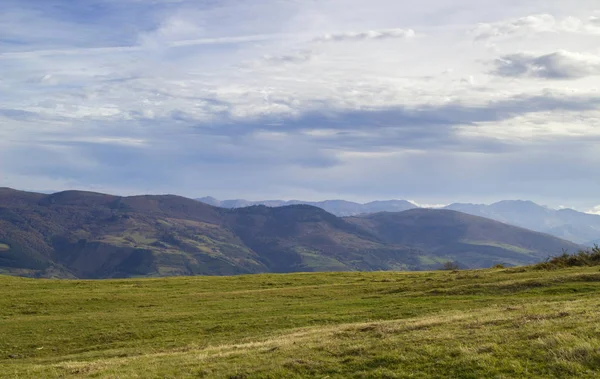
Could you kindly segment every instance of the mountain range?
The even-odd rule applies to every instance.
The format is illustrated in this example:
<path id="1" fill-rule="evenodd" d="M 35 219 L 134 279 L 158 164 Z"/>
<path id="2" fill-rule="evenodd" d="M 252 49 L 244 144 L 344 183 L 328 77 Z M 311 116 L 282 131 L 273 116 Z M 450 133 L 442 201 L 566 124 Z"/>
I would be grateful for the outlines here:
<path id="1" fill-rule="evenodd" d="M 445 208 L 496 220 L 549 234 L 578 243 L 593 246 L 600 238 L 600 215 L 590 214 L 576 211 L 572 209 L 562 209 L 556 210 L 541 206 L 530 201 L 512 200 L 514 201 L 501 201 L 490 205 L 468 204 L 451 204 Z"/>
<path id="2" fill-rule="evenodd" d="M 257 205 L 262 205 L 270 207 L 278 207 L 303 204 L 317 207 L 335 215 L 341 217 L 353 216 L 361 214 L 384 212 L 399 212 L 411 209 L 418 208 L 418 206 L 411 202 L 406 200 L 397 200 L 375 201 L 364 204 L 342 200 L 329 200 L 317 202 L 312 202 L 297 200 L 289 200 L 291 201 L 279 200 L 251 201 L 241 199 L 221 201 L 213 197 L 205 197 L 196 199 L 204 203 L 218 207 L 233 209 Z"/>
<path id="3" fill-rule="evenodd" d="M 505 200 L 490 205 L 462 203 L 455 203 L 442 208 L 461 212 L 483 217 L 548 234 L 580 244 L 591 246 L 600 242 L 600 215 L 590 214 L 576 211 L 572 209 L 564 209 L 556 210 L 527 201 L 517 200 Z M 364 204 L 340 200 L 330 200 L 318 202 L 289 201 L 275 200 L 254 202 L 243 200 L 232 200 L 220 201 L 211 197 L 196 199 L 211 205 L 227 208 L 236 208 L 259 204 L 274 207 L 295 204 L 307 204 L 315 206 L 341 217 L 380 212 L 395 212 L 418 208 L 417 204 L 404 200 L 376 201 Z"/>
<path id="4" fill-rule="evenodd" d="M 0 273 L 38 277 L 83 278 L 101 278 L 185 275 L 228 275 L 269 272 L 376 270 L 419 270 L 440 268 L 445 262 L 452 261 L 465 268 L 488 267 L 495 264 L 519 265 L 533 263 L 565 250 L 577 251 L 581 246 L 552 236 L 451 210 L 413 209 L 401 212 L 388 212 L 341 218 L 312 205 L 292 205 L 279 207 L 253 206 L 233 209 L 219 208 L 194 200 L 172 195 L 122 197 L 89 192 L 67 191 L 48 195 L 1 188 L 0 193 Z"/>

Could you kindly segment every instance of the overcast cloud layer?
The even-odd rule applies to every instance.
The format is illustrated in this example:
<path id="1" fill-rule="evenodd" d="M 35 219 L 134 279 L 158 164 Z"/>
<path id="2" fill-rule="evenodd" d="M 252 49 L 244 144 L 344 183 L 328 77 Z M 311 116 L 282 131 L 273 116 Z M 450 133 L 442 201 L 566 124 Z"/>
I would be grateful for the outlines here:
<path id="1" fill-rule="evenodd" d="M 568 206 L 583 210 L 600 209 L 600 19 L 598 0 L 507 0 L 502 2 L 483 0 L 265 0 L 258 2 L 231 0 L 84 0 L 0 0 L 0 186 L 37 190 L 84 189 L 122 194 L 147 193 L 175 193 L 192 197 L 264 199 L 273 198 L 314 200 L 337 198 L 360 201 L 403 197 L 423 203 L 490 202 L 502 199 L 529 199 L 555 207 Z"/>

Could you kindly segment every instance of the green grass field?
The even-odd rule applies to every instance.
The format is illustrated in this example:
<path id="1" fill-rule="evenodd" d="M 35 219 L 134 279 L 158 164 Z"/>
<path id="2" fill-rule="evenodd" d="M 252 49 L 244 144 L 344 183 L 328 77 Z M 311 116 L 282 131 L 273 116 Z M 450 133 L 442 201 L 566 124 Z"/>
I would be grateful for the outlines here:
<path id="1" fill-rule="evenodd" d="M 13 378 L 74 377 L 143 378 L 283 378 L 306 377 L 329 378 L 552 378 L 600 378 L 600 273 L 597 267 L 546 271 L 519 268 L 454 272 L 334 273 L 91 281 L 35 280 L 0 276 L 0 376 Z"/>

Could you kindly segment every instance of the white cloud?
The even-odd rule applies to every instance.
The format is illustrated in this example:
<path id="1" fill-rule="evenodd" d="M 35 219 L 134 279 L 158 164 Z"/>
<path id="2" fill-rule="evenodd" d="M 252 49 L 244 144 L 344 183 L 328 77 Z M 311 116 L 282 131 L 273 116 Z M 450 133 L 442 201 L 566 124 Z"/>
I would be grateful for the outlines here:
<path id="1" fill-rule="evenodd" d="M 21 43 L 0 43 L 0 169 L 4 185 L 33 188 L 37 177 L 41 186 L 101 188 L 108 191 L 175 192 L 192 196 L 202 193 L 222 197 L 300 197 L 308 192 L 321 199 L 320 193 L 360 199 L 412 197 L 426 204 L 455 201 L 461 192 L 472 201 L 494 200 L 518 190 L 524 192 L 510 197 L 535 198 L 542 182 L 544 198 L 563 198 L 572 193 L 585 202 L 593 201 L 598 185 L 581 185 L 600 162 L 600 153 L 593 148 L 600 138 L 597 65 L 597 19 L 589 17 L 593 1 L 572 4 L 562 1 L 510 1 L 503 3 L 469 0 L 426 0 L 413 4 L 389 0 L 264 1 L 253 4 L 230 0 L 215 2 L 167 1 L 145 2 L 103 0 L 102 14 L 95 15 L 81 2 L 72 13 L 37 2 L 41 12 L 28 11 L 28 2 L 11 1 L 11 8 L 0 14 L 0 33 Z M 504 75 L 490 75 L 486 64 L 498 57 L 496 71 L 504 67 Z M 473 29 L 477 38 L 494 44 L 494 49 L 473 42 Z M 560 162 L 553 158 L 559 149 L 569 156 Z M 540 78 L 583 78 L 587 80 L 534 80 Z M 561 176 L 569 177 L 570 186 L 562 185 Z M 27 25 L 15 22 L 21 14 Z M 70 20 L 74 13 L 83 19 Z"/>
<path id="2" fill-rule="evenodd" d="M 472 32 L 476 40 L 485 40 L 510 37 L 526 36 L 533 33 L 561 33 L 559 32 L 586 34 L 600 34 L 600 25 L 597 17 L 592 16 L 586 20 L 570 16 L 562 19 L 558 19 L 549 14 L 537 14 L 506 21 L 491 23 L 481 23 Z"/>
<path id="3" fill-rule="evenodd" d="M 495 75 L 511 77 L 533 77 L 551 79 L 575 79 L 595 75 L 600 75 L 600 55 L 585 53 L 575 53 L 563 50 L 548 54 L 538 55 L 534 54 L 524 53 L 511 54 L 500 57 L 494 61 L 495 69 L 493 72 Z"/>
<path id="4" fill-rule="evenodd" d="M 288 63 L 303 63 L 312 60 L 314 56 L 313 52 L 309 50 L 310 51 L 301 51 L 288 54 L 280 55 L 271 55 L 267 54 L 263 56 L 263 60 L 270 63 L 278 64 L 283 63 L 283 64 Z"/>
<path id="5" fill-rule="evenodd" d="M 405 30 L 403 29 L 391 29 L 387 30 L 373 30 L 361 32 L 347 32 L 327 34 L 316 38 L 314 41 L 319 42 L 331 42 L 354 41 L 371 40 L 394 39 L 407 39 L 415 36 L 414 30 L 410 29 Z"/>
<path id="6" fill-rule="evenodd" d="M 556 30 L 556 20 L 552 15 L 544 14 L 532 15 L 508 21 L 495 23 L 483 23 L 477 26 L 477 27 L 473 32 L 476 40 L 483 40 L 493 38 L 504 37 L 513 35 L 524 32 L 548 32 Z"/>
<path id="7" fill-rule="evenodd" d="M 407 200 L 416 206 L 420 208 L 443 208 L 449 205 L 450 204 L 433 204 L 421 203 L 411 200 Z"/>
<path id="8" fill-rule="evenodd" d="M 586 213 L 600 215 L 600 205 L 599 205 L 592 208 L 587 211 L 586 212 Z"/>

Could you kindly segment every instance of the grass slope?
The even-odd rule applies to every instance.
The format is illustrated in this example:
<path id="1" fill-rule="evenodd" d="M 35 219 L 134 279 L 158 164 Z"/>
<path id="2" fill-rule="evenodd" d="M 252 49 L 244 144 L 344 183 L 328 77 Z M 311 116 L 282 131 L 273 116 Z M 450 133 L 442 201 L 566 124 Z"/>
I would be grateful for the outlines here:
<path id="1" fill-rule="evenodd" d="M 500 378 L 592 378 L 600 374 L 600 273 L 593 267 L 546 271 L 522 268 L 450 272 L 307 273 L 301 274 L 83 281 L 37 280 L 0 276 L 3 294 L 0 300 L 0 377 L 59 377 L 178 378 L 182 377 L 263 378 L 299 377 L 362 378 L 448 377 L 465 378 L 495 377 Z"/>

